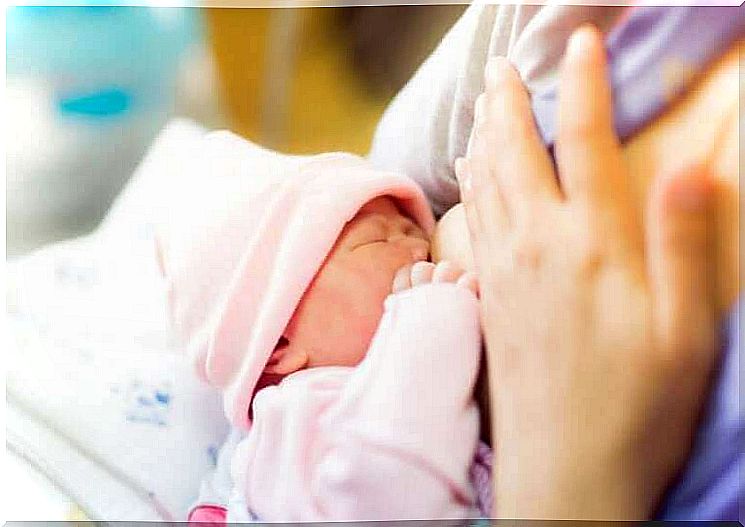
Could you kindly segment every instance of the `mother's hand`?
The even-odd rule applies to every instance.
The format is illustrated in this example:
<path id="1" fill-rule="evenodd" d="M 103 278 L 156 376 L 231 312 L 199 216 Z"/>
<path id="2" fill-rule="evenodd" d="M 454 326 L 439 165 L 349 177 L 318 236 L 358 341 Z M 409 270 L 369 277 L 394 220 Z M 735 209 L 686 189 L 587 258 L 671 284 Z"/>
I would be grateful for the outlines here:
<path id="1" fill-rule="evenodd" d="M 551 161 L 535 129 L 528 96 L 515 70 L 503 59 L 492 60 L 486 74 L 487 92 L 479 98 L 468 158 L 456 164 L 480 281 L 493 414 L 491 435 L 496 439 L 494 476 L 498 516 L 513 518 L 584 518 L 639 519 L 648 517 L 687 453 L 714 356 L 707 240 L 708 179 L 702 169 L 662 180 L 651 202 L 650 221 L 657 221 L 646 240 L 634 207 L 619 146 L 612 129 L 611 102 L 601 37 L 594 29 L 582 28 L 571 38 L 561 75 L 556 155 L 560 187 Z"/>

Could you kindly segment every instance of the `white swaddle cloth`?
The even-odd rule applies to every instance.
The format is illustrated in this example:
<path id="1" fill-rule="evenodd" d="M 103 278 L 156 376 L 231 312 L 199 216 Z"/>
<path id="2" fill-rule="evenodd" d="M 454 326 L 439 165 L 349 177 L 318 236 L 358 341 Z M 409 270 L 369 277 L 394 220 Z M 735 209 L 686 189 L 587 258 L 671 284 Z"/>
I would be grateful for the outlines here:
<path id="1" fill-rule="evenodd" d="M 198 491 L 201 479 L 214 465 L 219 445 L 223 442 L 228 429 L 218 395 L 197 381 L 181 355 L 169 351 L 162 288 L 154 255 L 151 220 L 165 208 L 170 195 L 178 191 L 179 159 L 205 131 L 187 121 L 174 121 L 161 134 L 99 228 L 89 236 L 53 245 L 8 264 L 7 315 L 10 348 L 7 352 L 7 450 L 32 465 L 80 507 L 90 520 L 183 520 Z"/>

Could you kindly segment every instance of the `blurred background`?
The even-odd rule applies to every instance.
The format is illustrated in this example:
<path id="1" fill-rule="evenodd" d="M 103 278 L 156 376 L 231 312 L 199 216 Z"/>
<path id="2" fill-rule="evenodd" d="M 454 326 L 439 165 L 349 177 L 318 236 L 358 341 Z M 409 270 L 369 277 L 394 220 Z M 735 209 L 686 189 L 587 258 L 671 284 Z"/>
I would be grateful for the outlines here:
<path id="1" fill-rule="evenodd" d="M 466 8 L 462 6 L 409 6 L 288 9 L 207 9 L 164 7 L 13 7 L 6 10 L 7 127 L 6 232 L 8 259 L 50 242 L 83 234 L 94 229 L 164 123 L 176 116 L 188 117 L 209 128 L 228 128 L 266 147 L 292 153 L 344 150 L 366 154 L 378 119 L 389 102 Z"/>

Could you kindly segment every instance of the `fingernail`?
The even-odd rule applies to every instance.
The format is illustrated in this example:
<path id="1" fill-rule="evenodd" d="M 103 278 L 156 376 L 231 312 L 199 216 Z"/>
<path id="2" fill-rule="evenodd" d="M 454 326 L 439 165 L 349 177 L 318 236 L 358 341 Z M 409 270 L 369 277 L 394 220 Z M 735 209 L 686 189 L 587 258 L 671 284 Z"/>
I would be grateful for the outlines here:
<path id="1" fill-rule="evenodd" d="M 496 56 L 489 59 L 486 69 L 486 78 L 487 84 L 498 84 L 504 82 L 504 81 L 512 68 L 511 64 L 507 58 L 503 56 Z"/>
<path id="2" fill-rule="evenodd" d="M 455 178 L 459 181 L 457 182 L 462 184 L 464 179 L 466 178 L 466 158 L 460 157 L 455 160 Z"/>
<path id="3" fill-rule="evenodd" d="M 485 120 L 486 112 L 485 106 L 486 106 L 486 93 L 481 93 L 477 98 L 474 107 L 474 126 L 481 126 Z"/>
<path id="4" fill-rule="evenodd" d="M 456 161 L 456 177 L 459 183 L 461 191 L 462 197 L 469 196 L 472 188 L 471 177 L 470 171 L 468 168 L 466 160 L 463 158 L 459 158 Z"/>
<path id="5" fill-rule="evenodd" d="M 568 43 L 566 53 L 568 58 L 575 60 L 581 60 L 587 57 L 594 44 L 596 36 L 596 31 L 591 25 L 584 25 L 575 31 L 571 36 Z"/>
<path id="6" fill-rule="evenodd" d="M 462 189 L 463 194 L 465 197 L 470 199 L 470 197 L 472 193 L 472 183 L 470 175 L 468 172 L 466 176 L 463 180 Z"/>
<path id="7" fill-rule="evenodd" d="M 456 179 L 460 182 L 463 176 L 463 172 L 465 159 L 462 157 L 458 157 L 457 159 L 456 157 L 454 164 L 454 168 Z"/>

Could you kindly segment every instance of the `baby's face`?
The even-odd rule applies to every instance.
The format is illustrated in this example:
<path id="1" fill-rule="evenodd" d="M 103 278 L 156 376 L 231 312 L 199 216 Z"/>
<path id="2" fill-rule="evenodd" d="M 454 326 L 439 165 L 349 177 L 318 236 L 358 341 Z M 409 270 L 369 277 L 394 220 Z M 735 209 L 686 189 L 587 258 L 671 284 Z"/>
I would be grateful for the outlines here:
<path id="1" fill-rule="evenodd" d="M 305 368 L 323 366 L 355 366 L 363 359 L 381 318 L 384 300 L 391 291 L 392 281 L 397 270 L 416 261 L 426 260 L 429 252 L 429 242 L 425 233 L 417 224 L 401 213 L 391 198 L 383 197 L 367 203 L 345 227 L 330 254 L 304 295 L 285 331 L 284 337 L 266 371 L 283 375 Z"/>

